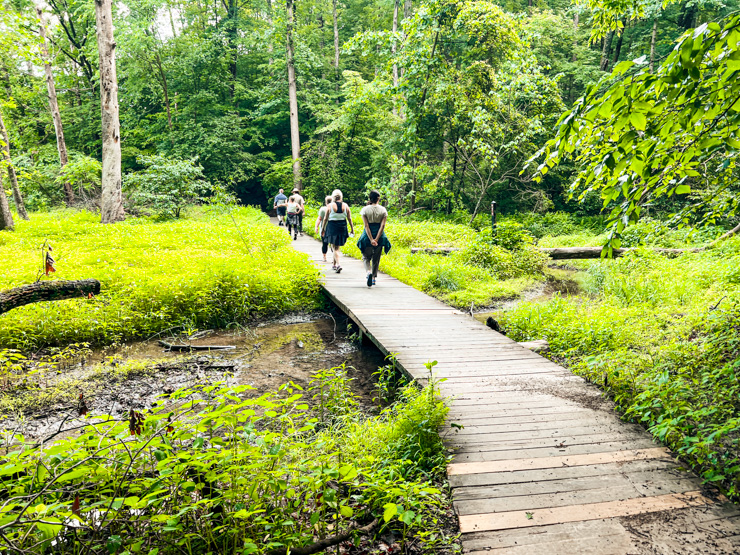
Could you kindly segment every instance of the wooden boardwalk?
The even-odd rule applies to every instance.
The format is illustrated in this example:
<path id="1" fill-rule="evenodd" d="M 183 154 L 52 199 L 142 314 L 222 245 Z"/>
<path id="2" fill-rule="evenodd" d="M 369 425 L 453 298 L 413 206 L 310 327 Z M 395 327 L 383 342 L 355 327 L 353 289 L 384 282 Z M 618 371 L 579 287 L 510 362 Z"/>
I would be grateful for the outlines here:
<path id="1" fill-rule="evenodd" d="M 324 291 L 385 354 L 395 353 L 402 368 L 417 380 L 427 380 L 426 362 L 436 360 L 435 375 L 446 380 L 441 385 L 442 394 L 452 399 L 448 426 L 442 431 L 454 458 L 448 469 L 455 510 L 459 516 L 464 551 L 515 554 L 633 554 L 740 553 L 740 511 L 733 505 L 705 491 L 697 477 L 680 466 L 665 448 L 659 447 L 641 427 L 622 422 L 599 390 L 557 365 L 484 326 L 476 320 L 386 275 L 379 276 L 376 288 L 365 287 L 363 262 L 343 257 L 341 275 L 321 261 L 320 244 L 307 236 L 294 241 L 295 248 L 308 254 L 325 273 Z M 449 423 L 465 426 L 460 431 Z"/>

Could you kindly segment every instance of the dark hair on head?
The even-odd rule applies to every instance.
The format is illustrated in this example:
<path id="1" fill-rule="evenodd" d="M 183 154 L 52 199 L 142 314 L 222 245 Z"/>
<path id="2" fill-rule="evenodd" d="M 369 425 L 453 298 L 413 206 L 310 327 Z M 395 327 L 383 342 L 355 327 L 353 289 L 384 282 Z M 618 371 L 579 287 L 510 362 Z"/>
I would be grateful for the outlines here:
<path id="1" fill-rule="evenodd" d="M 369 197 L 370 203 L 374 204 L 377 203 L 380 198 L 380 194 L 377 190 L 373 190 L 369 193 Z"/>

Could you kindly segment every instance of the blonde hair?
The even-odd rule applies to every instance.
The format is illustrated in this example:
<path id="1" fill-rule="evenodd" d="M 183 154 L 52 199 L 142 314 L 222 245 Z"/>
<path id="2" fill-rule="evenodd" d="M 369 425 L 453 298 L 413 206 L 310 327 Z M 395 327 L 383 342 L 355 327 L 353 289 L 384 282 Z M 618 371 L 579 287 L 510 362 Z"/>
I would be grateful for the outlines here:
<path id="1" fill-rule="evenodd" d="M 332 198 L 335 200 L 339 200 L 341 201 L 343 199 L 343 195 L 341 191 L 339 189 L 335 189 L 332 193 Z"/>
<path id="2" fill-rule="evenodd" d="M 332 203 L 333 201 L 333 200 L 332 196 L 327 196 L 325 199 L 325 204 L 327 205 Z"/>
<path id="3" fill-rule="evenodd" d="M 295 197 L 291 195 L 288 200 L 289 202 L 293 202 L 295 201 Z"/>

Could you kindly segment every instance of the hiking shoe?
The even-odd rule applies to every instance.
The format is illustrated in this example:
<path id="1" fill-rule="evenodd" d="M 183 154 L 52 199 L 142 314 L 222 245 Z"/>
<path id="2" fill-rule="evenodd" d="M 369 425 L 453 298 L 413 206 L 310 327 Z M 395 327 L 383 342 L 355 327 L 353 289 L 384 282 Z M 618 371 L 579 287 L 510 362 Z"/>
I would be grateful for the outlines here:
<path id="1" fill-rule="evenodd" d="M 366 281 L 368 287 L 371 287 L 373 284 L 372 274 L 370 273 L 368 273 Z"/>
<path id="2" fill-rule="evenodd" d="M 335 271 L 337 274 L 341 273 L 342 269 L 342 267 L 341 266 L 337 266 L 335 269 Z"/>

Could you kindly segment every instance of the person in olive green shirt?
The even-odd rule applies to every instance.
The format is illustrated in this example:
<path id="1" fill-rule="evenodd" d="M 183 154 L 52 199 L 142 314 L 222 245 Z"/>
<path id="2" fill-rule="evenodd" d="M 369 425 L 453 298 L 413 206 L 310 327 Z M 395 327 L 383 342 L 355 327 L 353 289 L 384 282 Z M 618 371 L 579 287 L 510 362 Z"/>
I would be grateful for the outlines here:
<path id="1" fill-rule="evenodd" d="M 369 196 L 370 203 L 360 211 L 364 226 L 364 231 L 356 243 L 362 254 L 365 267 L 367 273 L 366 281 L 367 287 L 375 286 L 381 254 L 386 253 L 391 249 L 391 245 L 384 232 L 387 220 L 387 210 L 379 204 L 380 192 L 373 190 Z"/>

